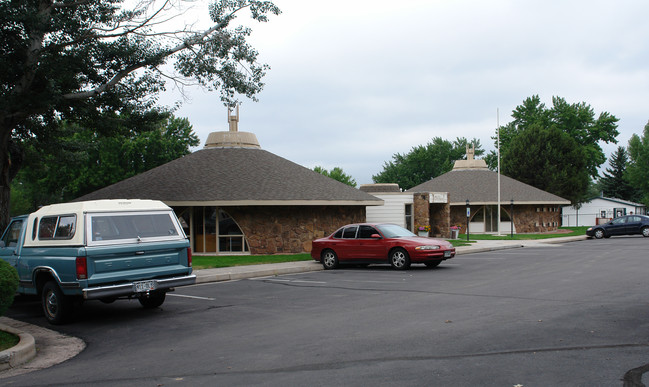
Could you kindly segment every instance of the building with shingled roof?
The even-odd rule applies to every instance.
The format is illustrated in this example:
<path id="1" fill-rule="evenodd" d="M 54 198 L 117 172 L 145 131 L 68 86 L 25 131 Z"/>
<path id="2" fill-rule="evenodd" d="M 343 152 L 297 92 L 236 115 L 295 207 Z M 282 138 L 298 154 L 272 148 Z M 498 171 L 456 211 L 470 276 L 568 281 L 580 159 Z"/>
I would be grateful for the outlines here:
<path id="1" fill-rule="evenodd" d="M 453 170 L 403 192 L 399 188 L 397 184 L 379 184 L 363 185 L 360 189 L 384 200 L 385 206 L 367 208 L 368 221 L 376 222 L 387 221 L 403 225 L 416 233 L 420 228 L 430 227 L 432 236 L 450 237 L 450 228 L 455 226 L 464 234 L 468 226 L 470 233 L 530 233 L 556 230 L 561 224 L 561 206 L 569 205 L 570 201 L 516 180 L 489 170 L 485 161 L 474 159 L 472 149 L 467 148 L 467 159 L 455 161 Z M 498 186 L 500 181 L 500 201 Z M 501 212 L 498 217 L 499 203 Z"/>
<path id="2" fill-rule="evenodd" d="M 253 133 L 238 131 L 238 108 L 235 116 L 228 110 L 229 131 L 210 133 L 203 149 L 81 197 L 76 201 L 102 199 L 153 199 L 162 201 L 174 209 L 191 241 L 193 252 L 201 254 L 269 254 L 310 252 L 312 240 L 329 234 L 344 224 L 365 221 L 365 206 L 383 205 L 383 200 L 327 177 L 262 149 Z"/>
<path id="3" fill-rule="evenodd" d="M 460 226 L 464 230 L 468 221 L 469 231 L 473 233 L 507 233 L 511 231 L 521 233 L 543 232 L 556 230 L 560 226 L 561 218 L 561 206 L 569 205 L 570 201 L 516 180 L 489 170 L 484 160 L 474 159 L 472 150 L 467 147 L 467 160 L 456 160 L 453 170 L 405 191 L 413 194 L 442 191 L 448 193 L 450 212 L 449 227 L 453 225 Z M 440 223 L 433 227 L 445 228 L 444 219 L 439 219 Z M 501 211 L 498 216 L 498 205 Z M 498 187 L 500 181 L 500 194 Z"/>

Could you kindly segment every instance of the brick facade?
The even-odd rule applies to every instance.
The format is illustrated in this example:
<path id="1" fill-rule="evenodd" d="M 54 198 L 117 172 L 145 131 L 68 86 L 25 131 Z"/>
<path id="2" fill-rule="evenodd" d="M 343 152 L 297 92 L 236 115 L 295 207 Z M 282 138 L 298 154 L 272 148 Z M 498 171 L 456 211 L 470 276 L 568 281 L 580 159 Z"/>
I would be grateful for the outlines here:
<path id="1" fill-rule="evenodd" d="M 311 242 L 315 239 L 331 234 L 344 224 L 365 222 L 365 207 L 361 206 L 249 206 L 245 207 L 222 207 L 237 223 L 246 237 L 251 254 L 286 254 L 310 252 L 312 247 Z"/>
<path id="2" fill-rule="evenodd" d="M 515 231 L 517 233 L 537 233 L 557 230 L 560 225 L 561 219 L 561 215 L 560 208 L 556 206 L 532 205 L 514 205 L 514 212 L 513 216 Z M 466 233 L 466 206 L 453 206 L 450 212 L 451 225 L 455 225 L 460 226 L 460 233 Z M 510 205 L 503 203 L 502 207 L 506 213 L 510 213 Z M 478 206 L 471 206 L 471 212 L 473 216 L 477 212 Z M 510 230 L 503 230 L 508 232 Z"/>

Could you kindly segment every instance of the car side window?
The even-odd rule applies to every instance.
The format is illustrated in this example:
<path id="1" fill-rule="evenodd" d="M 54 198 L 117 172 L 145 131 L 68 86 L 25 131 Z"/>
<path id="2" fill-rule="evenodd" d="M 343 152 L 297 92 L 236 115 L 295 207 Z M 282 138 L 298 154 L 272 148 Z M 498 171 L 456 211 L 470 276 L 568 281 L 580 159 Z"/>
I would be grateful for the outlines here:
<path id="1" fill-rule="evenodd" d="M 18 220 L 11 223 L 7 230 L 2 239 L 5 247 L 16 247 L 20 234 L 22 226 L 22 220 Z"/>
<path id="2" fill-rule="evenodd" d="M 626 218 L 622 217 L 624 218 L 618 218 L 613 220 L 611 223 L 616 225 L 625 224 L 626 222 Z"/>
<path id="3" fill-rule="evenodd" d="M 358 226 L 352 226 L 344 229 L 343 236 L 343 238 L 348 239 L 353 239 L 356 237 L 356 233 L 358 228 Z"/>
<path id="4" fill-rule="evenodd" d="M 338 230 L 337 230 L 333 236 L 333 238 L 342 238 L 343 234 L 343 228 L 342 228 Z"/>
<path id="5" fill-rule="evenodd" d="M 629 217 L 628 220 L 629 223 L 640 222 L 641 222 L 641 218 L 638 216 L 631 216 L 633 217 Z"/>
<path id="6" fill-rule="evenodd" d="M 361 225 L 358 234 L 358 238 L 362 238 L 369 239 L 374 234 L 378 234 L 378 232 L 374 227 L 365 225 Z"/>

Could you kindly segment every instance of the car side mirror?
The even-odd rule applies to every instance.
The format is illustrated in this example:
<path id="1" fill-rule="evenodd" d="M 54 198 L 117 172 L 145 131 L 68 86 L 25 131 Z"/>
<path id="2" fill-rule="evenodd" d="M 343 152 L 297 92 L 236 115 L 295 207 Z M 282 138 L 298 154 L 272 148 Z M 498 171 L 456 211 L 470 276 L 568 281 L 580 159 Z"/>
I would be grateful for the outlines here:
<path id="1" fill-rule="evenodd" d="M 382 237 L 378 234 L 372 234 L 371 237 L 373 239 L 382 239 Z"/>

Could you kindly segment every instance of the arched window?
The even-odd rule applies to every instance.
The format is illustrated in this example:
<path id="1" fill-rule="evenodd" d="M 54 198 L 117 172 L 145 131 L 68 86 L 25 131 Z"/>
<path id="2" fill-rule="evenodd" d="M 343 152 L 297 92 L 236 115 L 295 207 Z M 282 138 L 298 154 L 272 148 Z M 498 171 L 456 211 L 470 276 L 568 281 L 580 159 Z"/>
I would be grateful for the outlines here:
<path id="1" fill-rule="evenodd" d="M 246 239 L 236 221 L 226 212 L 220 208 L 216 207 L 194 207 L 192 224 L 193 228 L 191 235 L 194 252 L 199 253 L 249 253 L 249 248 Z"/>

